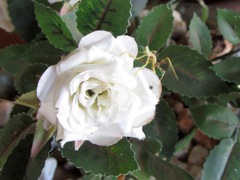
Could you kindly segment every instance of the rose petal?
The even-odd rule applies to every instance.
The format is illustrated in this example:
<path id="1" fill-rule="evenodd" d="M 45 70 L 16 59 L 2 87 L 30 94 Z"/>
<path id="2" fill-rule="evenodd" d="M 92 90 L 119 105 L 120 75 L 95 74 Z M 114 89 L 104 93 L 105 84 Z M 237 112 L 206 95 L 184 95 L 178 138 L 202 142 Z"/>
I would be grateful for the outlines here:
<path id="1" fill-rule="evenodd" d="M 138 71 L 138 68 L 134 68 L 132 73 L 136 74 L 136 79 L 138 83 L 138 85 L 135 90 L 134 90 L 136 94 L 138 94 L 141 99 L 142 103 L 141 107 L 136 115 L 133 127 L 137 127 L 142 126 L 148 123 L 154 118 L 155 110 L 155 106 L 158 102 L 160 97 L 162 88 L 161 83 L 159 79 L 154 72 L 148 69 L 143 69 Z"/>
<path id="2" fill-rule="evenodd" d="M 155 115 L 155 110 L 156 110 L 154 105 L 152 104 L 147 103 L 145 104 L 144 102 L 144 106 L 140 106 L 142 107 L 138 109 L 138 113 L 134 114 L 136 115 L 134 121 L 133 125 L 132 126 L 133 128 L 137 128 L 145 125 L 151 122 L 153 119 Z"/>
<path id="3" fill-rule="evenodd" d="M 57 117 L 61 127 L 64 127 L 64 130 L 68 131 L 68 132 L 76 135 L 77 138 L 79 133 L 80 134 L 81 138 L 83 134 L 87 134 L 96 130 L 96 127 L 94 127 L 91 125 L 87 123 L 87 116 L 83 109 L 80 108 L 78 104 L 78 95 L 75 95 L 73 98 L 72 104 L 65 107 L 64 106 L 60 108 L 58 114 L 57 112 Z M 60 136 L 57 136 L 61 139 L 63 139 L 59 137 Z M 83 139 L 79 139 L 77 140 L 81 140 Z"/>
<path id="4" fill-rule="evenodd" d="M 60 108 L 59 111 L 56 116 L 57 116 L 57 118 L 59 122 L 64 128 L 64 129 L 69 131 L 70 132 L 74 133 L 73 127 L 75 127 L 74 125 L 78 124 L 77 123 L 73 118 L 72 119 L 69 111 L 69 107 L 66 108 L 68 109 Z M 70 121 L 71 123 L 71 124 L 69 123 Z"/>
<path id="5" fill-rule="evenodd" d="M 119 92 L 118 102 L 120 107 L 117 119 L 117 124 L 118 122 L 119 126 L 124 133 L 128 133 L 131 131 L 135 118 L 136 114 L 140 113 L 139 112 L 139 107 L 141 106 L 141 102 L 140 98 L 133 94 L 128 93 L 126 90 L 124 92 L 123 89 L 121 95 Z M 126 115 L 127 113 L 127 117 Z"/>
<path id="6" fill-rule="evenodd" d="M 144 102 L 146 101 L 150 101 L 154 104 L 158 104 L 157 103 L 159 100 L 161 94 L 162 88 L 161 82 L 160 81 L 157 75 L 152 71 L 146 68 L 139 70 L 139 68 L 134 68 L 132 71 L 132 72 L 135 76 L 136 79 L 138 83 L 138 85 L 134 91 L 135 93 L 139 95 Z"/>
<path id="7" fill-rule="evenodd" d="M 132 55 L 132 58 L 136 58 L 136 57 L 138 53 L 138 48 L 136 43 L 134 39 L 135 38 L 129 37 L 131 36 L 121 35 L 123 36 L 119 36 L 116 38 L 117 42 L 118 43 L 122 43 L 122 44 L 124 47 L 126 51 L 130 56 L 131 57 Z"/>
<path id="8" fill-rule="evenodd" d="M 40 119 L 48 120 L 49 121 L 55 126 L 57 121 L 56 114 L 57 109 L 55 107 L 53 103 L 54 103 L 54 99 L 56 90 L 58 86 L 60 86 L 59 80 L 56 74 L 55 67 L 56 66 L 51 66 L 46 70 L 39 81 L 37 89 L 37 96 L 41 102 L 41 105 L 38 111 L 37 118 Z M 47 128 L 48 128 L 49 124 L 48 123 L 44 123 L 44 127 Z"/>
<path id="9" fill-rule="evenodd" d="M 100 31 L 95 31 L 82 38 L 79 44 L 79 48 L 84 48 L 89 49 L 93 47 L 95 47 L 111 54 L 117 57 L 121 56 L 121 60 L 125 60 L 123 62 L 125 68 L 129 69 L 133 67 L 133 61 L 136 57 L 138 49 L 137 50 L 137 45 L 133 38 L 132 38 L 128 36 L 119 36 L 115 39 L 112 35 L 111 33 L 104 31 L 98 30 Z M 101 54 L 97 54 L 91 53 L 98 56 Z"/>
<path id="10" fill-rule="evenodd" d="M 126 70 L 131 70 L 133 67 L 133 62 L 136 57 L 138 52 L 138 48 L 136 43 L 134 39 L 131 37 L 123 35 L 124 36 L 118 36 L 116 39 L 116 43 L 118 48 L 115 48 L 114 53 L 115 51 L 115 55 L 117 55 L 124 61 L 124 65 L 123 65 Z"/>
<path id="11" fill-rule="evenodd" d="M 51 124 L 55 126 L 56 126 L 57 122 L 56 112 L 56 108 L 53 105 L 51 101 L 50 101 L 46 103 L 42 103 L 38 111 L 37 115 L 37 119 L 42 119 L 47 121 L 44 121 L 43 125 L 45 129 L 48 129 L 51 125 Z M 47 123 L 48 121 L 52 124 Z"/>
<path id="12" fill-rule="evenodd" d="M 70 95 L 71 96 L 70 94 L 69 85 L 70 84 L 68 79 L 64 77 L 61 82 L 60 82 L 62 86 L 61 85 L 61 89 L 60 87 L 55 94 L 56 98 L 53 99 L 57 99 L 55 103 L 55 107 L 59 108 L 66 107 L 70 107 L 71 102 L 70 97 L 71 99 Z"/>
<path id="13" fill-rule="evenodd" d="M 90 48 L 89 50 L 83 47 L 84 48 L 74 50 L 73 52 L 63 58 L 57 66 L 56 64 L 58 74 L 62 74 L 70 70 L 72 70 L 77 73 L 81 72 L 85 70 L 91 70 L 91 69 L 100 70 L 101 68 L 105 68 L 102 71 L 108 70 L 106 71 L 112 72 L 112 70 L 110 67 L 106 68 L 107 65 L 111 65 L 115 66 L 119 63 L 113 59 L 113 55 L 110 54 L 102 50 L 95 47 Z M 95 65 L 99 65 L 99 67 L 97 66 Z M 86 69 L 89 67 L 90 69 Z"/>
<path id="14" fill-rule="evenodd" d="M 105 81 L 107 81 L 107 76 L 102 73 L 98 71 L 88 70 L 90 71 L 86 71 L 74 77 L 70 83 L 70 91 L 71 95 L 72 95 L 78 91 L 82 82 L 88 81 L 91 77 L 92 78 L 100 80 L 104 82 Z"/>
<path id="15" fill-rule="evenodd" d="M 117 124 L 112 124 L 111 126 L 100 128 L 97 129 L 94 133 L 87 135 L 87 139 L 92 143 L 101 146 L 108 146 L 113 144 L 120 140 L 122 138 L 123 134 L 122 130 L 121 130 Z"/>
<path id="16" fill-rule="evenodd" d="M 89 54 L 87 50 L 83 48 L 81 49 L 77 48 L 79 49 L 76 49 L 68 55 L 63 58 L 56 66 L 56 71 L 58 75 L 60 75 L 66 72 L 75 67 L 75 68 L 83 63 L 89 59 L 88 56 Z"/>
<path id="17" fill-rule="evenodd" d="M 79 126 L 84 126 L 86 122 L 86 112 L 84 112 L 84 111 L 81 107 L 80 108 L 78 103 L 79 99 L 79 94 L 76 94 L 73 99 L 73 101 L 71 107 L 71 113 L 73 117 L 75 120 L 76 121 L 78 122 L 78 126 L 74 128 L 77 130 L 75 131 L 79 131 L 79 127 L 78 129 Z"/>
<path id="18" fill-rule="evenodd" d="M 56 140 L 60 140 L 64 138 L 64 129 L 60 123 L 57 124 L 57 129 Z"/>
<path id="19" fill-rule="evenodd" d="M 37 90 L 37 96 L 42 103 L 44 103 L 50 101 L 54 101 L 53 98 L 55 96 L 56 90 L 61 84 L 60 85 L 59 79 L 56 72 L 55 66 L 50 66 L 43 74 L 40 79 L 38 83 Z"/>
<path id="20" fill-rule="evenodd" d="M 109 80 L 110 82 L 114 82 L 114 84 L 119 85 L 117 84 L 122 85 L 126 87 L 131 90 L 135 88 L 137 86 L 137 82 L 133 75 L 131 74 L 122 67 L 118 67 L 111 75 L 110 77 L 109 75 Z"/>
<path id="21" fill-rule="evenodd" d="M 158 76 L 152 71 L 148 69 L 145 68 L 141 70 L 144 75 L 145 78 L 147 83 L 148 83 L 148 86 L 153 93 L 156 97 L 159 100 L 162 90 L 162 86 L 161 81 L 160 81 Z"/>
<path id="22" fill-rule="evenodd" d="M 10 115 L 15 104 L 9 101 L 0 101 L 0 128 L 4 126 L 8 121 L 10 117 Z"/>
<path id="23" fill-rule="evenodd" d="M 79 151 L 79 149 L 84 142 L 85 141 L 75 141 L 75 146 L 74 144 L 76 152 L 78 149 Z"/>
<path id="24" fill-rule="evenodd" d="M 115 39 L 112 35 L 112 34 L 106 31 L 98 30 L 100 31 L 95 31 L 83 37 L 80 42 L 78 47 L 82 48 L 83 47 L 87 49 L 89 49 L 93 46 L 98 48 L 100 49 L 108 52 L 111 47 L 113 44 Z"/>
<path id="25" fill-rule="evenodd" d="M 96 132 L 88 136 L 87 137 L 90 142 L 97 145 L 102 146 L 109 146 L 114 144 L 121 139 L 122 139 L 123 136 L 127 137 L 131 137 L 140 139 L 144 139 L 145 137 L 145 135 L 142 130 L 142 127 L 132 129 L 132 131 L 126 134 L 124 134 L 121 130 L 118 125 L 114 124 L 108 127 L 98 129 Z"/>
<path id="26" fill-rule="evenodd" d="M 8 32 L 12 32 L 15 28 L 11 21 L 11 19 L 9 15 L 8 8 L 7 0 L 0 0 L 0 28 L 1 28 Z"/>
<path id="27" fill-rule="evenodd" d="M 141 140 L 145 138 L 145 135 L 143 131 L 142 132 L 142 127 L 138 127 L 140 128 L 133 128 L 131 132 L 127 134 L 125 134 L 125 136 L 130 137 L 136 138 Z"/>
<path id="28" fill-rule="evenodd" d="M 86 136 L 83 134 L 79 132 L 78 134 L 73 133 L 68 131 L 65 129 L 64 130 L 59 132 L 58 134 L 57 132 L 56 140 L 58 140 L 62 139 L 62 141 L 60 143 L 62 147 L 63 147 L 65 143 L 73 141 L 82 141 L 87 140 Z"/>

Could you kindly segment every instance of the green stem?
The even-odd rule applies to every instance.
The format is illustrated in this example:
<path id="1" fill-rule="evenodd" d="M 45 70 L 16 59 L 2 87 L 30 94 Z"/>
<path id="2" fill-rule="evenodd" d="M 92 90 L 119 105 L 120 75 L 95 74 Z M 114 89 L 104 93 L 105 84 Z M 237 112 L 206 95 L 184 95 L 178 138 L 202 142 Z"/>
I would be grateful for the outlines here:
<path id="1" fill-rule="evenodd" d="M 207 5 L 205 4 L 204 0 L 197 0 L 198 2 L 202 7 L 202 21 L 206 23 L 206 22 L 208 18 L 209 13 L 209 9 Z"/>

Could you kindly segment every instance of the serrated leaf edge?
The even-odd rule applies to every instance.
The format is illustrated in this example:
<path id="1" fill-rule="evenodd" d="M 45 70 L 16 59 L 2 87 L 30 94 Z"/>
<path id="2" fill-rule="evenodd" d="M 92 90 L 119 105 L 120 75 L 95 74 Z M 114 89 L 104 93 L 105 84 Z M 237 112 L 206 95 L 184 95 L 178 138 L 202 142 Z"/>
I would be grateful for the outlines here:
<path id="1" fill-rule="evenodd" d="M 226 12 L 227 11 L 233 13 L 237 13 L 237 12 L 230 9 L 222 8 L 218 8 L 217 11 L 216 19 L 217 21 L 217 25 L 219 29 L 219 20 L 218 15 L 219 11 L 223 11 Z M 238 43 L 240 43 L 240 36 L 239 38 L 235 32 L 234 33 L 238 38 Z M 224 39 L 228 40 L 228 38 L 226 38 L 225 34 L 221 33 L 224 38 Z M 234 27 L 236 26 L 232 27 L 232 28 L 236 28 Z M 233 44 L 235 44 L 234 42 Z"/>
<path id="2" fill-rule="evenodd" d="M 26 66 L 22 69 L 16 73 L 16 76 L 14 80 L 14 86 L 17 91 L 23 95 L 24 94 L 32 92 L 31 91 L 24 93 L 22 93 L 22 91 L 18 84 L 19 77 L 21 77 L 23 72 L 25 71 L 25 69 L 38 65 L 44 66 L 48 67 L 48 65 L 43 63 L 33 63 L 31 64 L 30 64 Z"/>
<path id="3" fill-rule="evenodd" d="M 227 139 L 225 138 L 220 138 L 209 135 L 204 131 L 203 130 L 199 128 L 198 124 L 194 122 L 196 121 L 194 119 L 193 117 L 193 121 L 196 126 L 198 129 L 199 130 L 204 134 L 209 137 L 215 139 L 220 140 Z M 199 107 L 209 105 L 215 105 L 220 106 L 224 108 L 227 108 L 225 106 L 215 103 L 208 103 L 210 104 L 199 105 L 192 108 L 190 108 L 190 113 L 191 111 L 191 109 L 197 109 Z"/>
<path id="4" fill-rule="evenodd" d="M 116 177 L 122 174 L 124 173 L 122 173 L 121 173 L 117 175 L 111 175 L 107 176 L 104 174 L 100 174 L 99 172 L 99 174 L 94 172 L 90 170 L 88 170 L 90 171 L 86 170 L 80 166 L 77 166 L 73 163 L 77 168 L 81 168 L 83 169 L 85 173 L 89 173 L 93 174 L 97 176 L 97 175 L 101 175 L 105 177 L 113 176 Z M 133 150 L 132 148 L 132 144 L 128 141 L 127 140 L 128 144 L 129 142 L 130 148 L 134 156 L 134 161 L 135 159 L 136 164 L 138 167 L 138 169 L 134 170 L 135 171 L 139 170 L 139 168 L 140 168 L 136 159 L 136 154 Z M 58 149 L 61 153 L 62 157 L 66 158 L 70 163 L 72 161 L 67 157 L 65 156 L 61 150 L 60 146 L 61 146 L 58 140 Z M 129 174 L 129 173 L 134 171 L 129 171 L 123 174 L 125 175 Z M 108 147 L 110 146 L 105 146 Z M 123 138 L 125 138 L 124 136 Z M 101 147 L 100 145 L 99 147 Z"/>
<path id="5" fill-rule="evenodd" d="M 39 27 L 48 40 L 50 44 L 54 46 L 55 48 L 65 51 L 67 51 L 61 47 L 56 46 L 54 42 L 53 44 L 52 42 L 49 38 L 43 31 L 41 27 L 39 25 Z M 58 15 L 56 11 L 47 6 L 46 6 L 43 4 L 36 1 L 34 1 L 34 5 L 35 4 L 37 4 L 45 8 L 50 10 Z M 68 41 L 70 41 L 75 44 L 75 45 L 77 49 L 77 42 L 75 42 L 75 41 L 72 34 L 70 33 L 72 32 L 68 29 L 67 25 L 66 27 L 69 32 L 69 34 L 71 34 L 72 40 L 70 40 L 64 35 Z M 34 12 L 36 16 L 37 21 L 39 21 L 35 11 L 35 5 L 34 6 Z M 65 21 L 64 23 L 61 17 L 59 17 L 64 24 L 65 24 Z"/>
<path id="6" fill-rule="evenodd" d="M 168 35 L 165 45 L 164 43 L 162 47 L 159 47 L 159 49 L 163 47 L 167 44 L 168 40 L 170 39 L 174 29 L 173 21 L 172 23 L 171 33 L 170 31 L 169 35 L 169 37 Z M 163 5 L 162 5 L 152 8 L 146 17 L 152 15 L 150 14 L 154 13 L 155 9 L 162 7 L 160 6 L 165 6 Z M 138 35 L 136 34 L 138 34 L 138 30 L 141 28 L 142 24 L 142 22 L 144 19 L 140 22 L 140 24 L 136 30 L 136 32 L 135 36 L 136 40 L 138 39 Z M 174 19 L 173 16 L 173 14 L 171 15 L 172 19 Z M 143 46 L 138 44 L 138 46 L 144 47 Z M 170 7 L 167 5 L 166 5 L 166 6 Z M 166 47 L 168 47 L 167 45 Z"/>
<path id="7" fill-rule="evenodd" d="M 174 90 L 170 89 L 163 83 L 162 84 L 166 89 L 170 91 L 181 95 L 181 96 L 185 96 L 189 98 L 208 98 L 218 96 L 218 95 L 219 94 L 215 95 L 210 96 L 212 95 L 206 96 L 192 96 L 184 93 L 180 93 Z M 195 52 L 196 53 L 197 53 L 201 56 L 202 56 L 205 61 L 209 63 L 209 67 L 208 68 L 209 70 L 213 71 L 213 72 L 216 76 L 215 72 L 211 69 L 209 69 L 210 66 L 211 67 L 212 66 L 210 62 L 206 59 L 204 55 L 199 53 L 197 50 L 189 48 L 188 46 L 180 45 L 171 45 L 167 47 L 181 47 L 187 49 L 188 49 Z M 220 80 L 222 79 L 217 76 L 216 77 L 219 78 Z M 173 66 L 174 68 L 174 63 Z"/>
<path id="8" fill-rule="evenodd" d="M 205 179 L 205 175 L 204 171 L 205 173 L 204 169 L 206 169 L 206 165 L 208 160 L 211 155 L 215 153 L 215 149 L 219 147 L 221 145 L 221 141 L 219 144 L 214 147 L 215 148 L 211 150 L 210 153 L 206 159 L 205 163 L 203 165 L 203 169 L 202 173 L 203 171 L 202 178 L 204 180 Z M 233 143 L 231 148 L 231 150 L 228 155 L 229 158 L 231 154 L 234 146 L 235 146 L 235 143 Z M 223 141 L 226 140 L 232 140 L 232 143 L 233 141 L 230 137 L 229 139 L 227 138 L 225 139 L 223 139 Z M 227 164 L 228 163 L 226 163 L 225 168 Z M 223 163 L 222 161 L 221 163 Z"/>
<path id="9" fill-rule="evenodd" d="M 16 116 L 25 115 L 31 118 L 31 119 L 33 118 L 26 113 L 19 113 L 15 115 L 10 118 L 12 119 L 16 117 Z M 17 141 L 16 142 L 16 143 L 11 152 L 15 149 L 22 140 L 26 138 L 28 134 L 25 134 L 27 135 L 23 138 Z M 30 126 L 29 124 L 29 127 L 24 130 L 26 131 L 30 131 L 34 126 L 34 120 Z M 2 168 L 1 167 L 0 170 L 0 175 L 2 171 L 2 169 L 3 168 L 5 163 L 6 163 L 8 158 L 10 155 L 10 153 L 3 164 L 2 163 Z M 5 149 L 4 153 L 6 151 Z"/>
<path id="10" fill-rule="evenodd" d="M 189 33 L 191 34 L 190 31 L 191 33 L 190 29 L 192 28 L 193 24 L 192 23 L 192 19 L 193 21 L 195 17 L 196 18 L 201 21 L 202 25 L 201 26 L 205 28 L 207 30 L 208 34 L 210 37 L 211 39 L 211 36 L 209 30 L 206 25 L 206 24 L 202 22 L 202 20 L 198 17 L 196 13 L 195 12 L 193 18 L 192 18 L 190 23 L 189 26 Z M 205 56 L 205 58 L 207 58 L 211 52 L 211 50 L 213 46 L 212 47 L 212 42 L 210 38 L 211 43 L 210 46 L 210 52 L 209 50 L 208 54 L 203 54 L 205 53 L 197 51 L 199 52 L 199 53 Z M 189 39 L 192 44 L 193 42 L 191 40 L 191 35 L 190 35 Z M 191 48 L 192 49 L 196 50 L 197 49 Z M 199 50 L 201 51 L 203 49 Z"/>

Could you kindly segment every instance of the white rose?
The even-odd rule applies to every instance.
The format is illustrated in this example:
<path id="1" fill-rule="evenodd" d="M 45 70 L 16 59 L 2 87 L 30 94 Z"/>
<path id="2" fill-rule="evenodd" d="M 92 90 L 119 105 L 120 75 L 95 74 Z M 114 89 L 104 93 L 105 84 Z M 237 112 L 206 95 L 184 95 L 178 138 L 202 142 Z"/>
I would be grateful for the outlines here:
<path id="1" fill-rule="evenodd" d="M 125 35 L 114 38 L 109 32 L 103 31 L 95 31 L 82 38 L 78 48 L 60 61 L 57 65 L 51 66 L 45 71 L 40 80 L 37 89 L 37 95 L 41 102 L 41 105 L 37 115 L 39 119 L 43 119 L 45 128 L 48 128 L 51 124 L 57 127 L 57 140 L 62 139 L 61 145 L 69 141 L 75 141 L 75 149 L 78 149 L 82 143 L 86 140 L 98 145 L 106 146 L 111 145 L 120 140 L 123 136 L 143 139 L 145 136 L 142 130 L 142 126 L 148 123 L 154 118 L 155 110 L 155 105 L 158 103 L 161 92 L 161 82 L 154 72 L 148 69 L 133 68 L 133 62 L 137 54 L 137 45 L 134 39 Z"/>
<path id="2" fill-rule="evenodd" d="M 8 32 L 12 32 L 15 28 L 11 21 L 11 19 L 9 15 L 8 8 L 7 0 L 0 0 L 0 28 L 1 28 Z"/>

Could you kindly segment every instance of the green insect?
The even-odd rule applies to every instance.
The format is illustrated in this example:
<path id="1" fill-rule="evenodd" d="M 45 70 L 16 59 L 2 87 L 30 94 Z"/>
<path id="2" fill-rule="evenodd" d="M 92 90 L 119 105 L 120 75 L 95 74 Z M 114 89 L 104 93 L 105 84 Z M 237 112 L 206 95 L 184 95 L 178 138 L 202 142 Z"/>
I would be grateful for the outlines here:
<path id="1" fill-rule="evenodd" d="M 141 60 L 142 62 L 144 57 L 145 58 L 146 56 L 147 60 L 146 58 L 145 63 L 142 67 L 141 66 L 137 72 L 142 69 L 146 67 L 147 66 L 149 65 L 147 64 L 151 64 L 151 68 L 154 73 L 156 73 L 156 68 L 160 71 L 162 75 L 161 76 L 161 81 L 165 74 L 165 72 L 160 66 L 163 64 L 168 64 L 168 68 L 169 66 L 171 70 L 176 78 L 177 80 L 178 78 L 178 77 L 174 68 L 172 64 L 170 59 L 167 57 L 163 59 L 159 62 L 157 61 L 156 52 L 158 51 L 150 51 L 149 47 L 147 46 L 146 46 L 143 52 L 143 55 L 139 57 L 136 58 L 136 60 Z"/>

